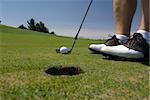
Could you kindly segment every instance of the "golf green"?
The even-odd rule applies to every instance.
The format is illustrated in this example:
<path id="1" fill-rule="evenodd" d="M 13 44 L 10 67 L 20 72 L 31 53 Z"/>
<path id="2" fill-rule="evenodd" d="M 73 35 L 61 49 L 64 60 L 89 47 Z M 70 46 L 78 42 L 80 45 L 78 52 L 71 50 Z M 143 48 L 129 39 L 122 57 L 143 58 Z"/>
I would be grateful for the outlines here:
<path id="1" fill-rule="evenodd" d="M 91 100 L 123 100 L 137 100 L 135 99 L 144 100 L 142 99 L 148 100 L 149 96 L 149 68 L 146 64 L 141 62 L 123 61 L 119 61 L 104 59 L 106 58 L 99 54 L 92 54 L 88 49 L 89 44 L 94 43 L 103 43 L 106 41 L 101 40 L 78 39 L 72 53 L 68 55 L 64 55 L 56 53 L 55 49 L 62 46 L 70 47 L 74 38 L 56 36 L 44 33 L 36 32 L 35 31 L 23 30 L 2 25 L 0 25 L 0 100 L 10 100 L 14 99 L 25 100 L 29 99 L 30 100 Z M 77 75 L 50 75 L 44 72 L 50 68 L 60 66 L 58 65 L 67 66 L 72 66 L 81 68 L 85 73 Z"/>

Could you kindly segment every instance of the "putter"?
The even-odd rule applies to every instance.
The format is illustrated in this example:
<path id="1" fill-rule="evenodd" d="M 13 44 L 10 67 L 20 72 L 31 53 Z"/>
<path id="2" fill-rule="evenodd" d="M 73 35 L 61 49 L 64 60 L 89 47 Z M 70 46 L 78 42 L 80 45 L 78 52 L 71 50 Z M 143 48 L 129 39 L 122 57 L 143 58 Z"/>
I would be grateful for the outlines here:
<path id="1" fill-rule="evenodd" d="M 71 49 L 66 51 L 67 52 L 61 54 L 67 54 L 71 53 L 74 47 L 79 34 L 84 22 L 86 17 L 88 13 L 90 8 L 93 1 L 94 0 L 91 0 L 89 4 L 85 14 L 79 28 L 73 42 Z M 59 47 L 58 49 L 56 49 L 57 54 L 58 53 L 62 53 L 61 52 Z"/>

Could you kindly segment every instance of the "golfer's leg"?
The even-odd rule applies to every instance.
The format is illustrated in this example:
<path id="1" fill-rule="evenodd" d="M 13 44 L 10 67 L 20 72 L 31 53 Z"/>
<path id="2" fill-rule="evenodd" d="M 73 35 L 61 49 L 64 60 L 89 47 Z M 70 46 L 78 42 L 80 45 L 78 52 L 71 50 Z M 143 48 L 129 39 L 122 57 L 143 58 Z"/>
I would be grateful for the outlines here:
<path id="1" fill-rule="evenodd" d="M 114 0 L 114 10 L 116 26 L 116 37 L 119 33 L 120 36 L 119 37 L 123 36 L 121 35 L 127 36 L 129 37 L 130 36 L 130 32 L 132 20 L 135 13 L 136 8 L 137 4 L 137 0 Z M 141 58 L 140 59 L 144 57 L 143 53 L 138 51 L 136 51 L 132 49 L 131 49 L 124 44 L 125 45 L 112 46 L 106 46 L 101 49 L 101 51 L 102 53 L 114 56 L 122 57 L 127 58 L 132 58 L 137 59 Z M 127 43 L 129 42 L 124 42 Z"/>
<path id="2" fill-rule="evenodd" d="M 131 24 L 136 8 L 137 1 L 135 0 L 114 0 L 114 13 L 115 17 L 116 31 L 117 35 L 116 33 L 115 37 L 108 41 L 107 43 L 98 45 L 93 44 L 89 46 L 89 49 L 94 51 L 98 51 L 101 52 L 101 49 L 107 45 L 108 46 L 114 46 L 124 43 L 129 39 L 130 33 Z"/>
<path id="3" fill-rule="evenodd" d="M 115 37 L 108 41 L 104 44 L 93 44 L 89 46 L 89 49 L 93 51 L 97 51 L 101 52 L 101 49 L 106 46 L 107 43 L 107 46 L 114 46 L 124 43 L 129 39 L 130 31 L 131 24 L 136 8 L 137 1 L 135 0 L 114 0 L 114 13 L 115 17 L 116 31 L 117 35 L 116 33 Z"/>
<path id="4" fill-rule="evenodd" d="M 141 7 L 142 12 L 141 10 L 142 14 L 141 21 L 139 27 L 137 31 L 137 33 L 141 33 L 144 38 L 145 40 L 146 38 L 146 40 L 150 45 L 150 16 L 149 13 L 150 15 L 149 10 L 150 5 L 149 7 L 150 3 L 149 5 L 150 1 L 148 0 L 141 0 L 142 8 Z"/>
<path id="5" fill-rule="evenodd" d="M 122 35 L 130 36 L 130 30 L 133 17 L 134 16 L 137 4 L 137 0 L 114 0 L 114 9 L 115 21 L 116 29 L 116 33 Z"/>
<path id="6" fill-rule="evenodd" d="M 150 6 L 149 5 L 150 1 L 148 0 L 141 0 L 142 8 L 142 16 L 139 28 L 139 30 L 143 30 L 148 31 L 150 32 L 150 24 L 149 26 L 150 22 L 149 10 L 150 8 L 149 9 Z"/>

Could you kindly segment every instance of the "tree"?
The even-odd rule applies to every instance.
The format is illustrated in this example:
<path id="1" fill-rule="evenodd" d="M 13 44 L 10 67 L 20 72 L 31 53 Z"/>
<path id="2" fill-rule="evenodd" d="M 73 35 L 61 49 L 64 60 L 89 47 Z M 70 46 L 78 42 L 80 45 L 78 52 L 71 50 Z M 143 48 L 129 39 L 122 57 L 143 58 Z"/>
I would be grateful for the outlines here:
<path id="1" fill-rule="evenodd" d="M 31 18 L 31 19 L 27 21 L 28 26 L 27 24 L 28 28 L 26 28 L 23 24 L 18 27 L 19 28 L 23 29 L 27 29 L 31 30 L 36 31 L 47 33 L 55 35 L 55 33 L 53 32 L 49 32 L 48 28 L 45 26 L 45 24 L 41 21 L 38 23 L 37 24 L 33 18 Z"/>
<path id="2" fill-rule="evenodd" d="M 41 32 L 49 33 L 49 31 L 47 27 L 46 28 L 44 24 L 41 20 L 40 22 L 39 25 L 40 23 L 40 27 L 41 31 L 40 29 Z"/>
<path id="3" fill-rule="evenodd" d="M 34 19 L 32 17 L 28 22 L 27 20 L 28 26 L 28 27 L 31 31 L 32 30 L 36 31 L 36 27 L 35 24 L 36 24 Z"/>
<path id="4" fill-rule="evenodd" d="M 18 27 L 18 28 L 23 29 L 27 29 L 23 24 Z"/>
<path id="5" fill-rule="evenodd" d="M 40 28 L 40 24 L 38 23 L 36 23 L 36 31 L 39 31 L 39 33 L 41 29 Z"/>
<path id="6" fill-rule="evenodd" d="M 50 34 L 55 35 L 55 32 L 53 31 L 51 32 L 50 33 Z"/>
<path id="7" fill-rule="evenodd" d="M 47 29 L 42 21 L 38 22 L 40 23 L 36 23 L 36 30 L 40 32 L 49 33 L 48 27 Z"/>

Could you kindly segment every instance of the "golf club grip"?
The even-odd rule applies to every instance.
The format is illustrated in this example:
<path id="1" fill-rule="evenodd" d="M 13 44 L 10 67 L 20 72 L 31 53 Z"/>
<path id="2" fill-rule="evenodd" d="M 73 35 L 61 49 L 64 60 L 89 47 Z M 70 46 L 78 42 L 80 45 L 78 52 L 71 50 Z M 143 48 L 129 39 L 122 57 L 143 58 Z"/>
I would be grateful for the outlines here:
<path id="1" fill-rule="evenodd" d="M 71 50 L 70 48 L 70 52 L 71 52 L 75 44 L 76 40 L 77 39 L 81 29 L 83 25 L 85 19 L 87 15 L 93 1 L 94 0 L 91 0 L 86 12 L 80 26 L 78 31 L 74 39 L 74 40 Z"/>

